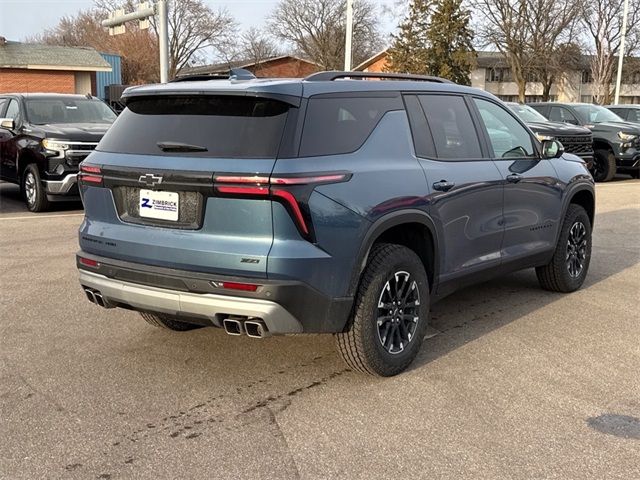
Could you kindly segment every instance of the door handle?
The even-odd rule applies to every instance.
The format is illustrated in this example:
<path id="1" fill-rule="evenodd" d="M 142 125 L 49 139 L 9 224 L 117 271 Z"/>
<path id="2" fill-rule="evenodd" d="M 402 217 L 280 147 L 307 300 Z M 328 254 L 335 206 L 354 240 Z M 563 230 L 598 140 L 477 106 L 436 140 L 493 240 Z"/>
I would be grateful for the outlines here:
<path id="1" fill-rule="evenodd" d="M 517 183 L 521 181 L 523 177 L 521 175 L 513 173 L 513 174 L 508 175 L 506 178 L 507 181 L 511 183 Z"/>
<path id="2" fill-rule="evenodd" d="M 455 185 L 455 183 L 449 182 L 445 180 L 441 180 L 438 182 L 433 183 L 433 189 L 439 191 L 446 192 L 453 188 Z"/>

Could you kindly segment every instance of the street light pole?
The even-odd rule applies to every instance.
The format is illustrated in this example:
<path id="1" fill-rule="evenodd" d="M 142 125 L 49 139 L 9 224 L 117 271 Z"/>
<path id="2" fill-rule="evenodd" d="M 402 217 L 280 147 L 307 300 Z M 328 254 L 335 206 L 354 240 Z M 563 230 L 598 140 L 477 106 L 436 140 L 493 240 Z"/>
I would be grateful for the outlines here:
<path id="1" fill-rule="evenodd" d="M 351 71 L 352 42 L 353 30 L 353 0 L 346 0 L 347 4 L 346 11 L 346 31 L 345 48 L 345 52 L 344 71 Z"/>
<path id="2" fill-rule="evenodd" d="M 157 0 L 157 7 L 159 19 L 159 29 L 158 27 L 159 41 L 160 67 L 160 79 L 161 83 L 168 83 L 169 65 L 169 56 L 168 33 L 168 12 L 166 0 Z"/>
<path id="3" fill-rule="evenodd" d="M 623 60 L 625 52 L 625 44 L 627 28 L 628 14 L 628 4 L 629 0 L 625 0 L 624 2 L 623 19 L 621 37 L 621 41 L 618 55 L 619 55 L 617 76 L 616 83 L 615 95 L 614 104 L 618 105 L 620 95 L 622 72 L 623 64 Z"/>
<path id="4" fill-rule="evenodd" d="M 137 11 L 126 14 L 122 11 L 117 11 L 111 14 L 108 19 L 103 21 L 102 25 L 110 28 L 110 34 L 117 34 L 124 33 L 124 24 L 129 21 L 136 20 L 141 21 L 141 28 L 147 28 L 148 24 L 148 18 L 158 14 L 158 20 L 159 51 L 160 55 L 160 79 L 161 83 L 167 83 L 169 79 L 169 51 L 168 28 L 168 13 L 167 0 L 156 0 L 155 4 L 151 6 L 146 2 L 139 5 Z"/>

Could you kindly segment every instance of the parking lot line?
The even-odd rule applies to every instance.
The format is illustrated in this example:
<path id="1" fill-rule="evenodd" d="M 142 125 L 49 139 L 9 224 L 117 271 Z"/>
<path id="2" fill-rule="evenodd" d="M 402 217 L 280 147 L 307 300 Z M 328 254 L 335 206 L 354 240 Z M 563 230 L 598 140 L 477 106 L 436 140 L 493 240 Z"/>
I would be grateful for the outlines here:
<path id="1" fill-rule="evenodd" d="M 0 217 L 0 221 L 13 220 L 37 219 L 67 217 L 84 216 L 84 213 L 76 213 L 72 214 L 63 214 L 41 215 L 26 216 L 10 217 Z"/>

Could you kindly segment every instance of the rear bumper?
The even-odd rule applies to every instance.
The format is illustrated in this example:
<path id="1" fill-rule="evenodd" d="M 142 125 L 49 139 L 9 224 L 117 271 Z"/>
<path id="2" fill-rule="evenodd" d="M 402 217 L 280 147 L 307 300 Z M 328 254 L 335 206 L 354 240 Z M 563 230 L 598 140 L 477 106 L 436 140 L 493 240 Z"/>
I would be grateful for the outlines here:
<path id="1" fill-rule="evenodd" d="M 87 258 L 97 262 L 96 267 L 89 267 L 77 261 L 82 286 L 98 291 L 108 304 L 118 307 L 142 311 L 165 313 L 182 317 L 187 321 L 192 318 L 195 323 L 214 325 L 220 327 L 224 319 L 233 316 L 263 319 L 270 334 L 307 333 L 330 333 L 342 331 L 348 318 L 352 303 L 352 298 L 338 299 L 328 298 L 305 284 L 298 282 L 272 281 L 261 278 L 240 278 L 185 271 L 128 262 L 79 252 L 78 257 Z M 260 284 L 256 292 L 233 291 L 221 289 L 218 285 L 224 281 Z"/>
<path id="2" fill-rule="evenodd" d="M 125 306 L 136 310 L 157 312 L 186 317 L 192 317 L 210 320 L 213 325 L 221 326 L 224 319 L 233 316 L 263 319 L 270 334 L 299 333 L 303 331 L 301 323 L 292 316 L 287 310 L 275 302 L 256 299 L 222 295 L 208 294 L 198 294 L 135 284 L 112 279 L 102 275 L 86 271 L 80 269 L 80 282 L 82 286 L 98 291 L 107 303 L 117 306 Z"/>

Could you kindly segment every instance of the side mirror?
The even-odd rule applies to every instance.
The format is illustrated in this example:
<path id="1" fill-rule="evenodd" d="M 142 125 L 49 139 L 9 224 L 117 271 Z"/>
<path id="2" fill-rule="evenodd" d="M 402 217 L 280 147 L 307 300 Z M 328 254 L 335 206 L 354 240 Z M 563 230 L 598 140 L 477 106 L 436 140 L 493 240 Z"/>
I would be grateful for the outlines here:
<path id="1" fill-rule="evenodd" d="M 558 158 L 561 157 L 564 152 L 564 147 L 559 141 L 555 140 L 544 140 L 542 143 L 542 157 L 546 159 Z"/>
<path id="2" fill-rule="evenodd" d="M 10 130 L 14 130 L 15 128 L 15 120 L 11 118 L 1 118 L 0 121 L 0 128 L 2 128 Z"/>
<path id="3" fill-rule="evenodd" d="M 574 125 L 578 125 L 578 121 L 574 119 L 567 119 L 563 122 L 566 123 Z"/>

